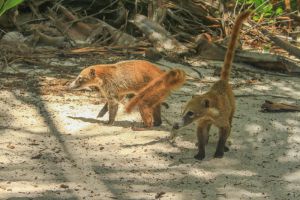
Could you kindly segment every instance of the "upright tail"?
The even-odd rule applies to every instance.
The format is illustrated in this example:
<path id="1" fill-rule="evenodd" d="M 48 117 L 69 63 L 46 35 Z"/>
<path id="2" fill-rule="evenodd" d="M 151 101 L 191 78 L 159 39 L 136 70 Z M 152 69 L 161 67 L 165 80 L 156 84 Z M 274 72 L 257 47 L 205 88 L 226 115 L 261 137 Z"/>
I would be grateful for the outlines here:
<path id="1" fill-rule="evenodd" d="M 142 105 L 149 107 L 153 107 L 162 102 L 168 96 L 171 91 L 181 86 L 185 81 L 185 73 L 183 70 L 177 69 L 173 69 L 152 80 L 144 87 L 130 100 L 126 106 L 126 112 L 131 112 L 134 107 L 139 104 Z"/>
<path id="2" fill-rule="evenodd" d="M 230 76 L 231 68 L 235 52 L 236 45 L 239 35 L 241 27 L 243 22 L 251 13 L 250 9 L 249 11 L 248 9 L 247 11 L 240 13 L 236 19 L 234 25 L 232 29 L 231 37 L 229 42 L 223 66 L 221 73 L 221 80 L 225 80 L 228 81 Z"/>

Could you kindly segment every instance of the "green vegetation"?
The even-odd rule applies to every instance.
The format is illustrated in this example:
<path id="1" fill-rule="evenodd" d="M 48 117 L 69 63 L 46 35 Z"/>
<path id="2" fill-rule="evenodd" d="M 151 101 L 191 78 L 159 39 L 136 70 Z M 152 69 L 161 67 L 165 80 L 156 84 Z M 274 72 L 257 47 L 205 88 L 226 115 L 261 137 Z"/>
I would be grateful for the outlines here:
<path id="1" fill-rule="evenodd" d="M 8 10 L 22 3 L 25 0 L 0 0 L 0 16 L 4 15 L 2 14 L 4 13 Z"/>
<path id="2" fill-rule="evenodd" d="M 268 0 L 238 0 L 239 3 L 245 3 L 249 5 L 253 5 L 254 8 L 252 9 L 255 9 L 255 14 L 253 17 L 253 19 L 257 21 L 263 18 L 269 18 L 282 15 L 284 11 L 284 2 L 282 1 L 278 1 L 278 3 L 274 4 L 273 4 Z M 296 0 L 291 0 L 292 8 L 293 8 L 296 2 Z"/>

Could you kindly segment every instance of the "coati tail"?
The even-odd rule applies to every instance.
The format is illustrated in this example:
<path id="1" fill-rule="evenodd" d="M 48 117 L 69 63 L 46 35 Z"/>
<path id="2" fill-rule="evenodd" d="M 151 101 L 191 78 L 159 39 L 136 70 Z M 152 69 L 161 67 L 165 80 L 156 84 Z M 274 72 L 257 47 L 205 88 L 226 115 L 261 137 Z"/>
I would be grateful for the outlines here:
<path id="1" fill-rule="evenodd" d="M 143 105 L 149 107 L 153 107 L 162 102 L 168 95 L 171 91 L 181 86 L 185 81 L 185 72 L 182 70 L 178 69 L 174 69 L 164 73 L 160 76 L 154 79 L 150 82 L 137 93 L 129 102 L 126 106 L 126 112 L 130 113 L 135 106 L 139 105 Z"/>
<path id="2" fill-rule="evenodd" d="M 224 61 L 223 67 L 221 73 L 221 80 L 225 80 L 228 81 L 230 76 L 231 68 L 235 52 L 236 45 L 239 35 L 241 27 L 243 22 L 251 13 L 250 9 L 249 11 L 248 9 L 247 11 L 240 13 L 236 19 L 233 27 L 232 30 L 231 37 L 228 46 Z"/>
<path id="3" fill-rule="evenodd" d="M 152 93 L 154 89 L 160 85 L 163 85 L 164 80 L 166 73 L 165 73 L 163 74 L 157 78 L 156 78 L 151 81 L 144 87 L 130 100 L 126 106 L 126 112 L 130 113 L 137 104 L 143 99 L 147 92 L 151 91 Z"/>

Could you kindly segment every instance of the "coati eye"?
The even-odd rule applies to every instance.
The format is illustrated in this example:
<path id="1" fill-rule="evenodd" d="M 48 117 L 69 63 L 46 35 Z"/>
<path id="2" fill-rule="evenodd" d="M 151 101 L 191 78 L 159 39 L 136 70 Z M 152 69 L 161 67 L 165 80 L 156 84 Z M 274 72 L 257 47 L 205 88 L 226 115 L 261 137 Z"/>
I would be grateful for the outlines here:
<path id="1" fill-rule="evenodd" d="M 188 111 L 186 115 L 189 117 L 193 117 L 194 113 L 192 111 Z"/>
<path id="2" fill-rule="evenodd" d="M 211 107 L 210 106 L 210 103 L 208 99 L 205 99 L 203 103 L 204 103 L 204 107 L 207 108 Z"/>

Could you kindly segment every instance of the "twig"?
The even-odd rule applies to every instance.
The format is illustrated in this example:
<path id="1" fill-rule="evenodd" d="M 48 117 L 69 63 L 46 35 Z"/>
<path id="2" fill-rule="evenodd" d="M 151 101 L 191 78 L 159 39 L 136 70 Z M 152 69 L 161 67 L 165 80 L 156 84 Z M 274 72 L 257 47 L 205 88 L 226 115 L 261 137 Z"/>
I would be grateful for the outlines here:
<path id="1" fill-rule="evenodd" d="M 266 99 L 264 104 L 262 104 L 261 108 L 263 112 L 291 112 L 300 111 L 300 107 L 296 105 L 294 105 L 283 103 L 278 103 L 267 100 Z"/>
<path id="2" fill-rule="evenodd" d="M 296 99 L 292 97 L 286 96 L 277 95 L 261 94 L 242 94 L 238 95 L 235 95 L 235 97 L 240 98 L 257 97 L 268 97 L 266 96 L 270 97 L 275 98 L 287 99 L 297 101 L 299 101 L 299 99 Z"/>
<path id="3" fill-rule="evenodd" d="M 90 15 L 83 17 L 79 19 L 78 17 L 78 19 L 74 19 L 68 23 L 74 24 L 72 23 L 74 23 L 85 20 L 86 19 L 90 18 L 102 13 L 103 11 L 109 7 L 110 7 L 119 1 L 120 0 L 116 0 L 112 2 L 108 5 L 99 11 Z"/>

